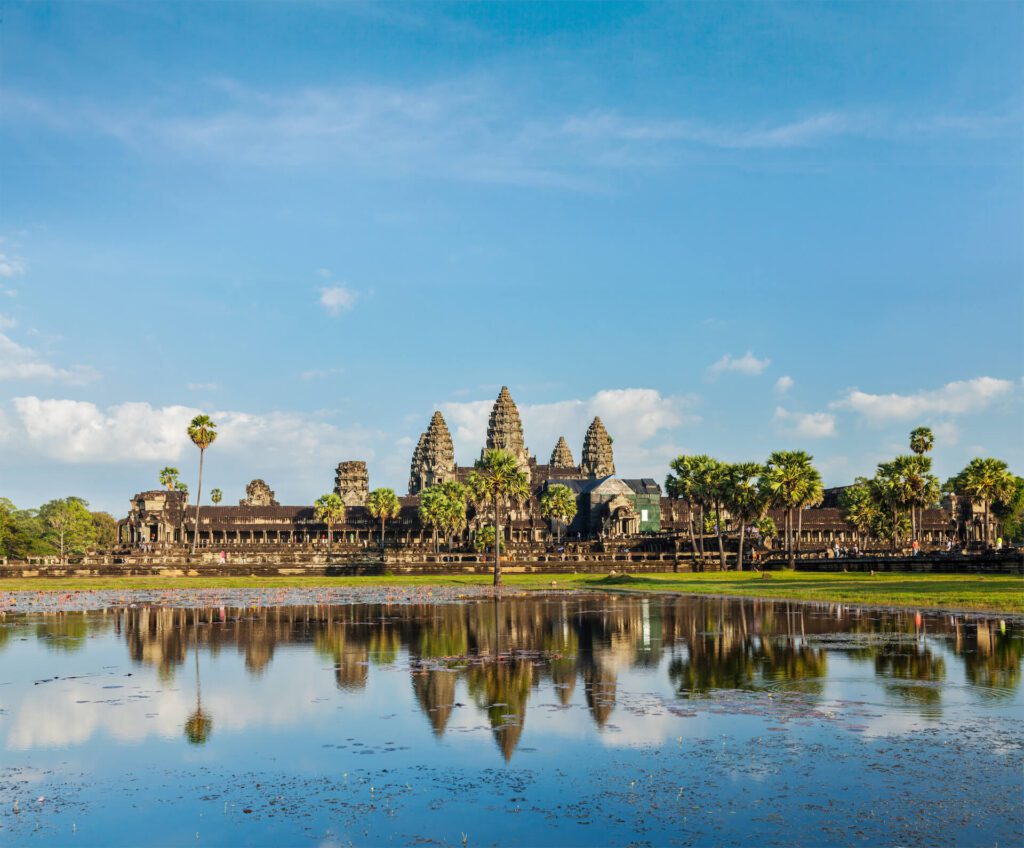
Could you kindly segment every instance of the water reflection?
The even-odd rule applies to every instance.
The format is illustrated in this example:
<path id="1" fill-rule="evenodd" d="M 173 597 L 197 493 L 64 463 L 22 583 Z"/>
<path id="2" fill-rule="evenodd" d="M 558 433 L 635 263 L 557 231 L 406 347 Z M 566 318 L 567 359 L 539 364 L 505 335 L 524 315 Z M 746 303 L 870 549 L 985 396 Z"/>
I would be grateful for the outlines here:
<path id="1" fill-rule="evenodd" d="M 444 736 L 461 697 L 468 699 L 486 718 L 498 748 L 508 760 L 521 741 L 533 692 L 546 691 L 549 709 L 569 706 L 580 693 L 594 725 L 606 729 L 620 703 L 620 684 L 624 673 L 665 674 L 678 698 L 699 699 L 721 690 L 793 690 L 812 700 L 826 697 L 832 664 L 867 669 L 889 699 L 927 718 L 940 715 L 949 683 L 961 681 L 984 699 L 1010 699 L 1019 688 L 1024 640 L 1020 623 L 972 617 L 854 609 L 838 606 L 680 597 L 551 596 L 457 603 L 314 605 L 258 608 L 221 606 L 190 609 L 149 606 L 115 608 L 101 612 L 11 616 L 0 630 L 0 650 L 10 649 L 12 628 L 24 628 L 50 651 L 82 651 L 91 638 L 104 634 L 123 641 L 133 662 L 153 668 L 164 687 L 172 687 L 193 654 L 195 703 L 183 725 L 188 742 L 203 745 L 213 732 L 214 716 L 203 707 L 201 676 L 204 655 L 211 661 L 233 649 L 252 680 L 260 679 L 285 649 L 313 647 L 342 693 L 357 695 L 367 689 L 376 668 L 408 673 L 413 701 L 438 739 Z"/>

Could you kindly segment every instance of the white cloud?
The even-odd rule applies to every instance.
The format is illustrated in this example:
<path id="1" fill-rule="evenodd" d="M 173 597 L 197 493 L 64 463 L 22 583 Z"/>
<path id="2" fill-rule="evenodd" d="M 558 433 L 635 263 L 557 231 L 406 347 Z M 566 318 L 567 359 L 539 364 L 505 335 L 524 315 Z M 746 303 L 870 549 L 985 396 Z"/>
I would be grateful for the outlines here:
<path id="1" fill-rule="evenodd" d="M 783 394 L 789 391 L 793 386 L 795 382 L 792 377 L 786 375 L 779 377 L 775 384 L 776 393 Z"/>
<path id="2" fill-rule="evenodd" d="M 936 390 L 924 390 L 910 394 L 869 394 L 853 388 L 841 399 L 830 404 L 830 408 L 851 410 L 875 423 L 893 420 L 902 420 L 936 414 L 955 415 L 982 411 L 995 401 L 1010 394 L 1014 386 L 1012 381 L 984 376 L 964 381 L 953 381 Z"/>
<path id="3" fill-rule="evenodd" d="M 835 417 L 832 413 L 818 412 L 806 413 L 789 411 L 781 407 L 777 407 L 773 419 L 786 431 L 794 435 L 807 438 L 825 438 L 837 435 Z"/>
<path id="4" fill-rule="evenodd" d="M 710 379 L 716 379 L 724 373 L 736 373 L 748 376 L 756 376 L 762 373 L 770 363 L 770 359 L 758 359 L 751 351 L 747 351 L 743 356 L 735 357 L 730 354 L 726 354 L 708 368 L 708 375 Z"/>
<path id="5" fill-rule="evenodd" d="M 17 343 L 7 335 L 0 331 L 0 380 L 32 380 L 79 385 L 90 382 L 98 378 L 99 374 L 92 367 L 81 365 L 74 365 L 69 368 L 58 367 L 44 360 L 37 351 Z"/>
<path id="6" fill-rule="evenodd" d="M 663 396 L 657 390 L 644 388 L 604 389 L 585 399 L 574 399 L 542 404 L 519 404 L 526 444 L 537 455 L 539 462 L 546 462 L 559 436 L 567 436 L 576 463 L 580 461 L 584 434 L 592 419 L 599 415 L 613 439 L 617 470 L 623 474 L 661 477 L 666 461 L 681 451 L 671 442 L 648 443 L 659 437 L 667 438 L 672 430 L 682 425 L 699 420 L 692 411 L 698 400 L 691 396 Z M 475 459 L 485 442 L 487 421 L 494 401 L 490 400 L 445 403 L 440 406 L 451 429 L 459 462 L 467 463 Z M 429 418 L 423 417 L 423 428 Z"/>
<path id="7" fill-rule="evenodd" d="M 7 278 L 11 278 L 25 274 L 25 263 L 21 258 L 14 255 L 0 252 L 0 277 Z"/>
<path id="8" fill-rule="evenodd" d="M 357 295 L 355 291 L 339 285 L 321 288 L 320 302 L 328 311 L 332 315 L 336 316 L 349 311 L 355 306 Z"/>
<path id="9" fill-rule="evenodd" d="M 957 444 L 960 437 L 960 429 L 955 423 L 947 421 L 932 425 L 932 428 L 936 444 L 943 447 L 949 447 Z"/>

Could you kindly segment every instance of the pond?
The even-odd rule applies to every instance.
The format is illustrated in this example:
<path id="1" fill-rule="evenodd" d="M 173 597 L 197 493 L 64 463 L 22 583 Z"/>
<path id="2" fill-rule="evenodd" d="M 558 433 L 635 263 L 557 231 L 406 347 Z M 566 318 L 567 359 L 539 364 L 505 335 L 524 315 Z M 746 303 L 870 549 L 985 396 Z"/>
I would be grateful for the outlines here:
<path id="1" fill-rule="evenodd" d="M 528 595 L 398 588 L 362 591 L 16 594 L 7 597 L 0 627 L 0 843 L 36 845 L 696 845 L 1020 844 L 1024 831 L 1024 707 L 1020 687 L 1024 629 L 1021 619 L 769 601 L 630 594 L 545 593 Z"/>

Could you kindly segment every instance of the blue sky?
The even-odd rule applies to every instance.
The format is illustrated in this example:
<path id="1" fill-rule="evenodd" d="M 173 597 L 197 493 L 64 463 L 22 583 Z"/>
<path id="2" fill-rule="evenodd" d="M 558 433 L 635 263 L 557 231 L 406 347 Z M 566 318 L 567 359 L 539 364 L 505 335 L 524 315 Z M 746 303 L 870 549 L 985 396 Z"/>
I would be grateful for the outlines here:
<path id="1" fill-rule="evenodd" d="M 249 478 L 265 477 L 283 502 L 306 503 L 331 487 L 337 461 L 366 458 L 373 484 L 405 489 L 412 446 L 436 407 L 444 410 L 464 464 L 479 451 L 488 408 L 505 383 L 524 413 L 527 445 L 543 460 L 563 433 L 578 456 L 588 418 L 601 413 L 614 437 L 619 473 L 663 477 L 669 456 L 704 451 L 732 460 L 761 459 L 774 448 L 802 447 L 815 454 L 828 484 L 844 483 L 903 448 L 909 428 L 925 423 L 937 428 L 936 467 L 944 478 L 977 454 L 996 454 L 1024 473 L 1020 420 L 1024 396 L 1024 4 L 379 5 L 375 4 L 7 4 L 0 29 L 0 493 L 25 506 L 74 492 L 118 514 L 168 461 L 193 479 L 197 460 L 181 429 L 196 409 L 217 414 L 223 434 L 209 455 L 209 482 L 237 500 Z"/>

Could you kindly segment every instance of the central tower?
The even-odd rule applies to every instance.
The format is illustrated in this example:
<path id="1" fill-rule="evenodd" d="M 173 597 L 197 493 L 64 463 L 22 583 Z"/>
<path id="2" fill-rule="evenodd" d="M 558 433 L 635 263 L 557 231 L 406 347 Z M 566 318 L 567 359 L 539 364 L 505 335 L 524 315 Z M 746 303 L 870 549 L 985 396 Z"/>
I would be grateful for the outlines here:
<path id="1" fill-rule="evenodd" d="M 521 469 L 529 473 L 529 454 L 525 446 L 521 418 L 517 407 L 507 387 L 503 385 L 491 411 L 488 424 L 485 451 L 491 449 L 502 449 L 515 456 Z"/>

